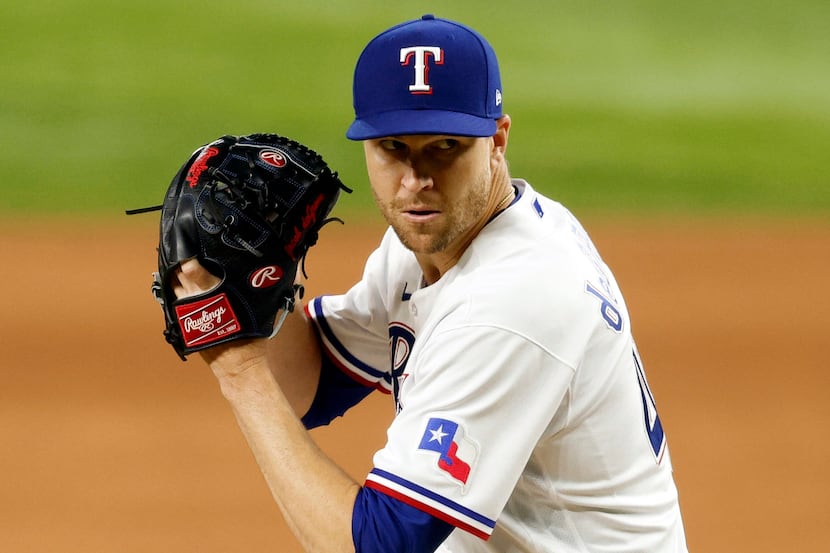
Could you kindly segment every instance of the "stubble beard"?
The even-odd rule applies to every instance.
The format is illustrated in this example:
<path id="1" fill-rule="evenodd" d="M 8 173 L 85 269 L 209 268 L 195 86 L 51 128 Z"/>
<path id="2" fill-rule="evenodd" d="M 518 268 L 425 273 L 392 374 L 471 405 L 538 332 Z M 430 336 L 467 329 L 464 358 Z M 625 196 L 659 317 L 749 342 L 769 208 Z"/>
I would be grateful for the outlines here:
<path id="1" fill-rule="evenodd" d="M 417 224 L 406 221 L 401 217 L 402 202 L 395 200 L 384 202 L 375 195 L 376 202 L 387 223 L 391 226 L 403 245 L 415 253 L 428 255 L 442 252 L 468 232 L 481 218 L 486 209 L 489 174 L 483 172 L 469 187 L 467 193 L 461 195 L 456 202 L 442 201 L 442 216 L 438 221 L 421 224 Z"/>

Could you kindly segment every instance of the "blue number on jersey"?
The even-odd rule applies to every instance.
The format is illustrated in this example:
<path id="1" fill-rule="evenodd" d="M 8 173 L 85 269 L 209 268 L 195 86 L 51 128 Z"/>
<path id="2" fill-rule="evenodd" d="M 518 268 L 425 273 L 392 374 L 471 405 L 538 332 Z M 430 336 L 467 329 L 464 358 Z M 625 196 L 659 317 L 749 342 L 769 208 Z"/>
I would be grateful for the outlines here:
<path id="1" fill-rule="evenodd" d="M 633 354 L 635 367 L 642 400 L 645 426 L 651 448 L 658 464 L 661 462 L 666 443 L 665 436 L 652 393 L 647 382 L 638 353 L 635 348 Z M 610 328 L 617 332 L 622 331 L 623 320 L 620 312 L 612 302 L 595 287 L 589 283 L 586 283 L 586 292 L 594 296 L 600 300 L 600 314 Z"/>
<path id="2" fill-rule="evenodd" d="M 644 421 L 651 448 L 658 464 L 661 462 L 666 445 L 666 440 L 665 435 L 656 407 L 655 401 L 647 382 L 637 350 L 635 349 L 633 355 L 637 376 L 641 394 L 644 414 Z"/>

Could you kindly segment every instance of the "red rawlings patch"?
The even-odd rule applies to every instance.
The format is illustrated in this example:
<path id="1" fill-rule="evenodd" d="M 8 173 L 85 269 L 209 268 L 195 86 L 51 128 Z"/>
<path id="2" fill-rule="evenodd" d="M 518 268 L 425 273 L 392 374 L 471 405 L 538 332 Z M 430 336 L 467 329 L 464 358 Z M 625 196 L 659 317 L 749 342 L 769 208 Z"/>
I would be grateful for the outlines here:
<path id="1" fill-rule="evenodd" d="M 207 168 L 207 161 L 218 154 L 219 150 L 213 146 L 203 151 L 190 167 L 185 180 L 189 183 L 190 188 L 194 188 L 196 186 L 201 175 Z"/>
<path id="2" fill-rule="evenodd" d="M 191 303 L 176 306 L 175 309 L 185 345 L 189 347 L 196 347 L 212 343 L 240 331 L 241 327 L 231 307 L 226 295 L 224 293 Z"/>

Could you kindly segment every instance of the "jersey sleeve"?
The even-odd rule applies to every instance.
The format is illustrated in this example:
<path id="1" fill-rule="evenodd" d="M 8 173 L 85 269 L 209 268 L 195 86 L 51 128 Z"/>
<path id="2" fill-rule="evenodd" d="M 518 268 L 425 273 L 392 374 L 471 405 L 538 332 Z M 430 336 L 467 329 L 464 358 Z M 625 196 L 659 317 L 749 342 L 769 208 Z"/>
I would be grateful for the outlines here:
<path id="1" fill-rule="evenodd" d="M 375 388 L 385 393 L 391 393 L 391 377 L 388 370 L 388 337 L 386 333 L 386 326 L 377 324 L 382 315 L 373 313 L 360 308 L 369 304 L 366 282 L 361 282 L 351 289 L 347 294 L 338 296 L 321 296 L 313 299 L 306 305 L 306 314 L 317 327 L 323 352 L 329 362 L 364 386 Z"/>
<path id="2" fill-rule="evenodd" d="M 389 429 L 387 444 L 374 456 L 374 466 L 364 485 L 385 493 L 483 539 L 487 539 L 539 441 L 548 428 L 567 391 L 575 369 L 524 335 L 493 326 L 466 326 L 443 330 L 431 337 L 427 346 L 409 361 L 417 365 L 410 376 L 402 375 L 400 411 Z"/>
<path id="3" fill-rule="evenodd" d="M 323 356 L 321 371 L 316 393 L 311 406 L 301 420 L 306 428 L 310 429 L 329 424 L 334 419 L 343 415 L 349 409 L 367 397 L 375 389 L 359 382 L 342 371 L 331 362 L 327 356 Z"/>
<path id="4" fill-rule="evenodd" d="M 361 279 L 343 295 L 327 295 L 314 298 L 305 306 L 306 315 L 316 327 L 323 352 L 331 362 L 346 374 L 363 385 L 375 388 L 385 393 L 390 393 L 392 389 L 388 355 L 388 272 L 396 263 L 389 260 L 391 236 L 388 231 L 379 247 L 367 259 Z"/>
<path id="5" fill-rule="evenodd" d="M 449 535 L 455 527 L 444 521 L 385 494 L 380 493 L 373 489 L 364 487 L 359 490 L 353 510 L 352 523 L 352 534 L 356 552 L 367 553 L 410 552 L 433 552 Z"/>

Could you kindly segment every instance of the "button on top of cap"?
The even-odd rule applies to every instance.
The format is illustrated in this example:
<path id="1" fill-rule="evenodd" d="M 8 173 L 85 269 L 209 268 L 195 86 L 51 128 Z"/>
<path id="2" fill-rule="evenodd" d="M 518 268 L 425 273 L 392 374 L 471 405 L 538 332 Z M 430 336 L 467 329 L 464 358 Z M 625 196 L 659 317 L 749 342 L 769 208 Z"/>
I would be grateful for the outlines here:
<path id="1" fill-rule="evenodd" d="M 432 14 L 424 14 L 421 19 L 424 20 L 434 20 L 435 18 L 436 17 Z"/>

